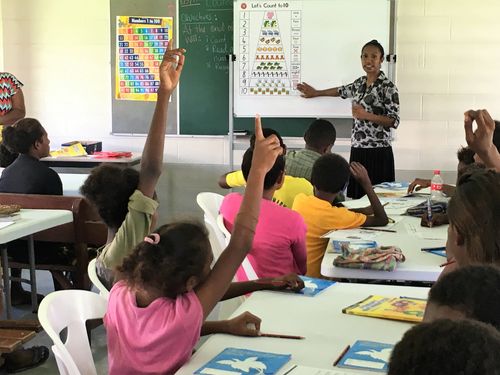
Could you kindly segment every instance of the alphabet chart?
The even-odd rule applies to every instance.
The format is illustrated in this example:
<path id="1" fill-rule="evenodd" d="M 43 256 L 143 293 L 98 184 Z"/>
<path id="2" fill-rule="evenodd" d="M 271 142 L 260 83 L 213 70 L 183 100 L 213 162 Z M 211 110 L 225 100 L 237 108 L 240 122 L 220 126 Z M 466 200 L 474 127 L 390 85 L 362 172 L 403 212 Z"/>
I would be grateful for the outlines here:
<path id="1" fill-rule="evenodd" d="M 116 32 L 117 36 L 116 45 L 116 81 L 115 100 L 156 101 L 159 84 L 159 67 L 168 44 L 172 37 L 173 17 L 149 17 L 127 16 L 117 16 L 117 23 Z"/>
<path id="2" fill-rule="evenodd" d="M 297 95 L 296 85 L 300 82 L 301 70 L 301 2 L 287 1 L 271 1 L 263 3 L 258 1 L 244 1 L 239 4 L 239 55 L 237 59 L 239 66 L 239 95 L 257 95 L 262 96 Z"/>

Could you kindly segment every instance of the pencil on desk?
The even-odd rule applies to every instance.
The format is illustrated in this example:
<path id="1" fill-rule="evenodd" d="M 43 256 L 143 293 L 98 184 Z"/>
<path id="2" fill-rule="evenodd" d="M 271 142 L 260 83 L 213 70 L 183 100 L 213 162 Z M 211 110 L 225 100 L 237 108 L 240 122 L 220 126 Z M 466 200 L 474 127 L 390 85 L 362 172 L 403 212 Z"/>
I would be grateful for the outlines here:
<path id="1" fill-rule="evenodd" d="M 440 265 L 440 267 L 444 267 L 448 265 L 452 264 L 456 262 L 455 260 L 451 260 L 447 262 Z"/>
<path id="2" fill-rule="evenodd" d="M 425 248 L 421 248 L 421 251 L 425 251 L 428 252 L 435 251 L 446 250 L 446 247 L 442 246 L 444 247 L 433 247 Z"/>
<path id="3" fill-rule="evenodd" d="M 348 351 L 350 349 L 350 345 L 347 345 L 345 349 L 341 352 L 340 356 L 334 361 L 333 366 L 333 367 L 337 366 L 340 361 L 343 357 Z"/>
<path id="4" fill-rule="evenodd" d="M 280 334 L 264 333 L 260 333 L 259 336 L 261 337 L 280 338 L 287 339 L 291 339 L 300 340 L 305 338 L 303 336 L 287 335 Z"/>
<path id="5" fill-rule="evenodd" d="M 359 229 L 364 230 L 375 231 L 388 232 L 393 233 L 397 233 L 397 231 L 396 230 L 386 229 L 376 228 L 366 227 L 362 227 Z"/>

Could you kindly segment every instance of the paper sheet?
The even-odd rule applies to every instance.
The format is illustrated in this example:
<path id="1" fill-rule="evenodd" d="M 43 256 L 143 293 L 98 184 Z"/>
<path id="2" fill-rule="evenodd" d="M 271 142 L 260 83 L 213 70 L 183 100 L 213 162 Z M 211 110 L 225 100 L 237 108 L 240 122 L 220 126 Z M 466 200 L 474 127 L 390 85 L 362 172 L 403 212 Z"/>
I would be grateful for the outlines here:
<path id="1" fill-rule="evenodd" d="M 447 230 L 446 226 L 444 226 L 433 228 L 429 228 L 423 227 L 418 223 L 409 222 L 405 222 L 404 225 L 406 230 L 409 235 L 428 240 L 447 240 Z"/>
<path id="2" fill-rule="evenodd" d="M 15 223 L 14 221 L 0 221 L 0 229 L 2 229 Z"/>
<path id="3" fill-rule="evenodd" d="M 320 237 L 325 238 L 330 238 L 338 240 L 343 240 L 347 241 L 352 240 L 374 240 L 379 234 L 384 232 L 378 232 L 374 231 L 364 230 L 360 228 L 355 229 L 339 230 L 333 230 Z"/>

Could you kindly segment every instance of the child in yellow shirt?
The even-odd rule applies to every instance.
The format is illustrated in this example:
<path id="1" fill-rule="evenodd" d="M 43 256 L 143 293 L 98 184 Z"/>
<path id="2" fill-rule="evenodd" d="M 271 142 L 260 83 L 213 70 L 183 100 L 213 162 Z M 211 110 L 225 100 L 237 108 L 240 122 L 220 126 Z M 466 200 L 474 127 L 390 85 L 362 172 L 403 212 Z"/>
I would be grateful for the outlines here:
<path id="1" fill-rule="evenodd" d="M 373 190 L 367 171 L 360 163 L 354 162 L 350 166 L 344 158 L 336 154 L 327 154 L 320 157 L 313 166 L 311 181 L 314 187 L 314 195 L 308 196 L 301 194 L 297 195 L 294 201 L 292 209 L 300 213 L 304 219 L 307 226 L 306 240 L 307 254 L 307 276 L 320 277 L 321 264 L 329 239 L 320 237 L 333 229 L 346 229 L 364 226 L 384 226 L 389 222 L 383 207 Z M 332 205 L 338 193 L 342 191 L 348 182 L 351 173 L 364 189 L 371 203 L 371 207 L 350 210 L 342 206 L 336 206 Z"/>

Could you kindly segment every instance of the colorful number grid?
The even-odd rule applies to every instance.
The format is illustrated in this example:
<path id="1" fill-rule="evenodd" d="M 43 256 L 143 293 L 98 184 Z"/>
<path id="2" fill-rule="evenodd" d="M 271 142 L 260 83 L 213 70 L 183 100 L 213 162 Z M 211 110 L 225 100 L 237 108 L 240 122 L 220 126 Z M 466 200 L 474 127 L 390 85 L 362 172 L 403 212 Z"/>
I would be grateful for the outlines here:
<path id="1" fill-rule="evenodd" d="M 172 27 L 173 21 L 171 17 L 163 17 L 159 18 L 145 17 L 117 16 L 116 75 L 116 93 L 115 98 L 123 100 L 156 101 L 156 94 L 159 84 L 159 67 L 165 51 L 172 36 Z"/>

